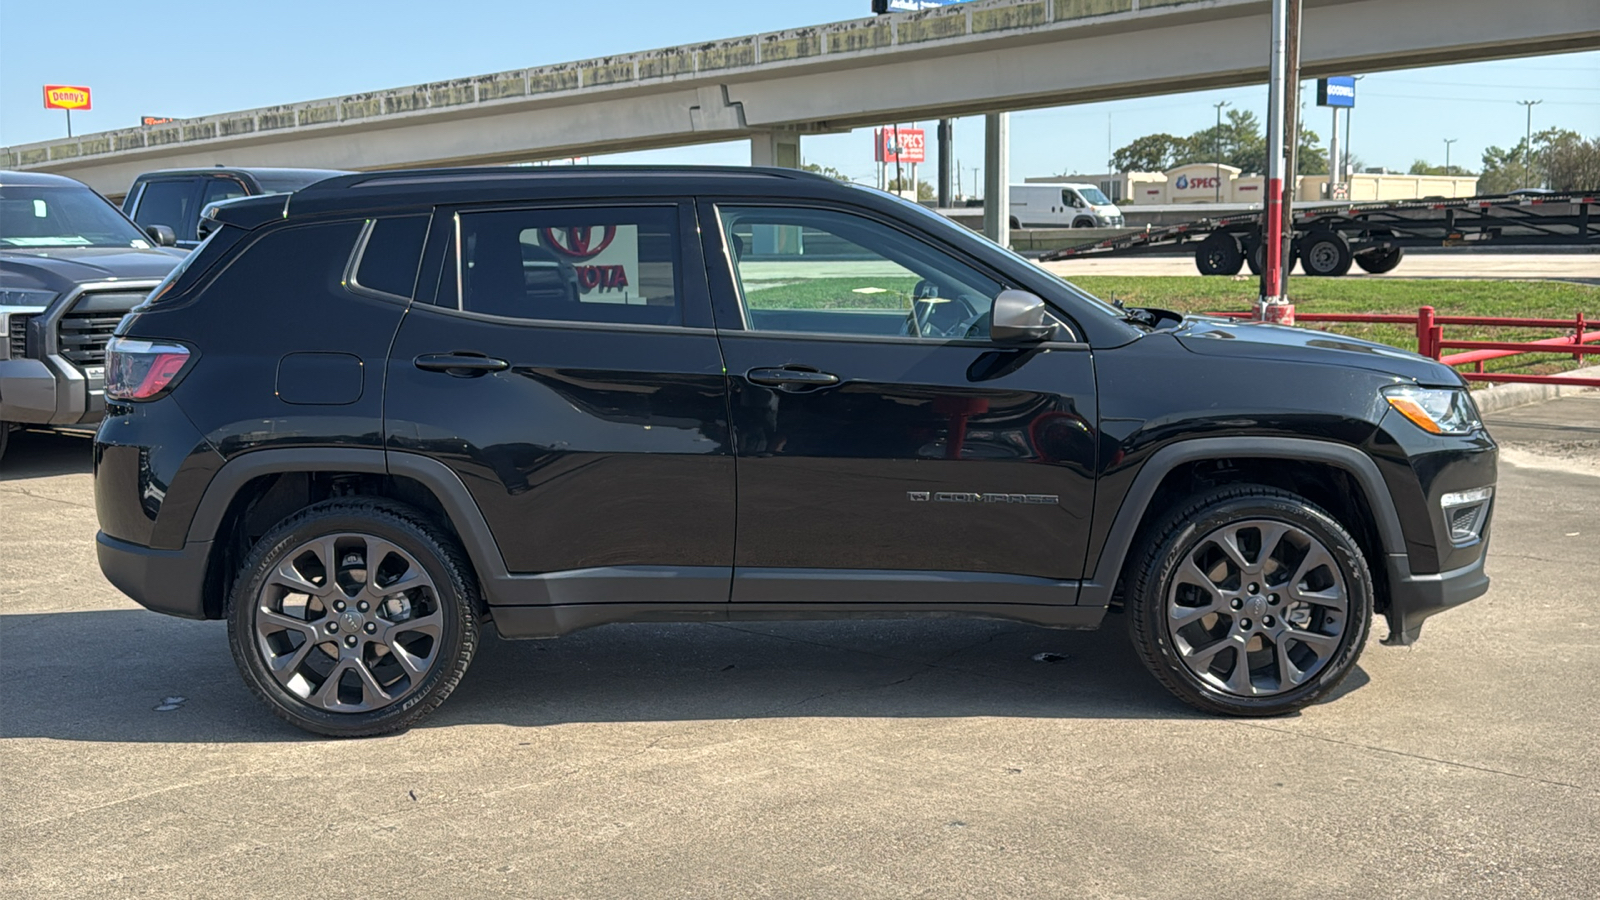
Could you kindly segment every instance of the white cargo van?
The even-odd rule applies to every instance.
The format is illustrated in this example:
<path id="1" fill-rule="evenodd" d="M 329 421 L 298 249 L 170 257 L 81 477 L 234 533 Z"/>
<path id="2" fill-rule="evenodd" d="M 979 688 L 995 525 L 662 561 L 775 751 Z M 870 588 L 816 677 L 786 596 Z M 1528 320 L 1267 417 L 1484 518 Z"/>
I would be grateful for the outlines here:
<path id="1" fill-rule="evenodd" d="M 1024 228 L 1070 227 L 1075 228 L 1108 227 L 1121 227 L 1124 223 L 1123 213 L 1097 187 L 1084 183 L 1031 183 L 1010 185 L 1011 217 Z"/>

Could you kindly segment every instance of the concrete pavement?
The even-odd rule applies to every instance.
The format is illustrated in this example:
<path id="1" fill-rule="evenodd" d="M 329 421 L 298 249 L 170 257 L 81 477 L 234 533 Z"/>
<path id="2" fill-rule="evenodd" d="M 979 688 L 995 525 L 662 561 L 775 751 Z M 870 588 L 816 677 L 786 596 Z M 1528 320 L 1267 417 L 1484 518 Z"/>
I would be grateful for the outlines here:
<path id="1" fill-rule="evenodd" d="M 487 643 L 461 688 L 425 726 L 391 739 L 319 741 L 281 724 L 246 694 L 232 665 L 222 624 L 179 621 L 139 610 L 102 581 L 94 562 L 88 443 L 73 438 L 22 435 L 0 472 L 0 894 L 18 898 L 162 896 L 893 897 L 1571 897 L 1600 895 L 1600 713 L 1600 612 L 1593 583 L 1600 549 L 1600 478 L 1573 467 L 1506 465 L 1501 474 L 1489 596 L 1432 620 L 1414 648 L 1382 648 L 1374 639 L 1339 697 L 1290 718 L 1245 722 L 1200 716 L 1168 697 L 1139 666 L 1116 618 L 1096 635 L 975 621 L 613 626 L 546 643 Z M 1596 425 L 1587 396 L 1495 416 L 1492 428 L 1515 449 Z"/>

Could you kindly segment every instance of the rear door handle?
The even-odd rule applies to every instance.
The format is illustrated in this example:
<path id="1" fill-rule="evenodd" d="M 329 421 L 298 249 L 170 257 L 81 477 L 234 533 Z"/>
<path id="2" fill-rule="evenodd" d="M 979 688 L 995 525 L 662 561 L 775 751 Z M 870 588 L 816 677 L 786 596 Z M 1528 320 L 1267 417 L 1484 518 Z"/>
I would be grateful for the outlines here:
<path id="1" fill-rule="evenodd" d="M 441 353 L 421 355 L 414 360 L 414 365 L 421 370 L 445 373 L 457 377 L 477 377 L 493 372 L 505 371 L 510 364 L 505 360 L 472 353 Z"/>
<path id="2" fill-rule="evenodd" d="M 836 385 L 841 381 L 837 375 L 812 370 L 782 367 L 784 368 L 755 368 L 746 373 L 746 379 L 754 384 L 775 387 L 788 390 L 801 390 Z"/>

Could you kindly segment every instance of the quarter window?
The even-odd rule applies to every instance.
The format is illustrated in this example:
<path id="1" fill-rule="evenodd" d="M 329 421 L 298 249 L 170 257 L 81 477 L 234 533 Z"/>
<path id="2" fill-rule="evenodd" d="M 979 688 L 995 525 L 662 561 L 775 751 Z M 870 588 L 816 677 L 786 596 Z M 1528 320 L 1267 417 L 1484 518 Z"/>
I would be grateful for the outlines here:
<path id="1" fill-rule="evenodd" d="M 943 251 L 871 218 L 832 210 L 767 207 L 722 207 L 719 211 L 741 292 L 748 328 L 757 331 L 796 332 L 932 339 L 987 339 L 992 303 L 1004 286 L 978 270 Z"/>
<path id="2" fill-rule="evenodd" d="M 460 214 L 459 219 L 457 280 L 462 310 L 527 319 L 630 324 L 681 325 L 677 215 L 673 208 L 566 208 Z"/>
<path id="3" fill-rule="evenodd" d="M 355 271 L 355 287 L 408 299 L 412 297 L 429 222 L 428 216 L 409 216 L 374 220 Z"/>

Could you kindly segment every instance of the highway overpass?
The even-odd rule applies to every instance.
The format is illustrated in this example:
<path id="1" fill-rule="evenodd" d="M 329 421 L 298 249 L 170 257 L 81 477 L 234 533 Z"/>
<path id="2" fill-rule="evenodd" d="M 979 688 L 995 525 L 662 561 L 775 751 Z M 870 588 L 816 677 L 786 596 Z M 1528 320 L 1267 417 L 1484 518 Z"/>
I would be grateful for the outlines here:
<path id="1" fill-rule="evenodd" d="M 797 166 L 800 136 L 892 122 L 1063 105 L 1265 82 L 1270 12 L 1268 0 L 984 0 L 978 3 L 473 77 L 3 148 L 4 167 L 65 173 L 109 194 L 121 194 L 139 172 L 159 168 L 218 164 L 376 169 L 420 165 L 518 162 L 749 138 L 755 163 Z M 1302 61 L 1305 78 L 1600 48 L 1600 3 L 1595 0 L 1305 0 Z"/>

